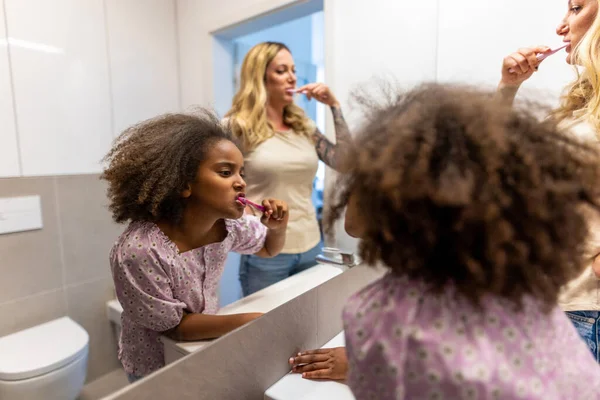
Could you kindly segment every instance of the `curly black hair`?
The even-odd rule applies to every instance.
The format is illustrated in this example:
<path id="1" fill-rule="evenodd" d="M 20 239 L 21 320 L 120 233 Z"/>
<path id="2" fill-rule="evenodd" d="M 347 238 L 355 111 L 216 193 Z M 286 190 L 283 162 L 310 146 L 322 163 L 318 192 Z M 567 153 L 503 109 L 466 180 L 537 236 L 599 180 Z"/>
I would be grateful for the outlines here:
<path id="1" fill-rule="evenodd" d="M 191 114 L 166 114 L 144 121 L 125 130 L 115 141 L 112 149 L 103 160 L 109 164 L 100 177 L 109 182 L 108 195 L 110 209 L 116 222 L 137 221 L 167 221 L 171 223 L 178 223 L 182 217 L 185 201 L 180 195 L 188 184 L 195 180 L 198 168 L 211 146 L 222 140 L 228 140 L 236 143 L 231 134 L 213 113 L 207 110 L 200 109 Z"/>
<path id="2" fill-rule="evenodd" d="M 476 306 L 487 293 L 507 298 L 518 308 L 524 295 L 537 297 L 548 309 L 556 304 L 559 288 L 582 272 L 586 261 L 584 253 L 588 227 L 584 209 L 598 217 L 597 191 L 594 187 L 598 177 L 598 154 L 595 149 L 565 134 L 550 120 L 540 122 L 535 116 L 536 108 L 510 108 L 495 101 L 493 94 L 469 87 L 434 84 L 426 84 L 405 93 L 397 94 L 383 105 L 368 103 L 367 120 L 357 136 L 354 146 L 343 161 L 350 172 L 341 177 L 326 219 L 327 232 L 331 233 L 351 194 L 360 210 L 368 210 L 368 215 L 360 219 L 364 233 L 359 245 L 359 253 L 368 265 L 383 263 L 394 273 L 427 282 L 435 293 L 451 284 Z"/>

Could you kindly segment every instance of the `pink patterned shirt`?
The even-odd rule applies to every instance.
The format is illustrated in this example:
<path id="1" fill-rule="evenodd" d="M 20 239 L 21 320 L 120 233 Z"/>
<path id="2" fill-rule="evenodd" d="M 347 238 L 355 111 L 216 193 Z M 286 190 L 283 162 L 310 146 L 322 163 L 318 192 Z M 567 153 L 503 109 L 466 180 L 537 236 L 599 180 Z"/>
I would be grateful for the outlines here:
<path id="1" fill-rule="evenodd" d="M 343 313 L 349 368 L 348 383 L 357 400 L 368 399 L 571 399 L 585 400 L 600 399 L 600 367 L 570 321 L 560 309 L 556 308 L 549 314 L 542 314 L 538 304 L 530 298 L 526 300 L 522 311 L 514 312 L 507 300 L 489 297 L 483 301 L 481 310 L 476 309 L 462 298 L 458 298 L 452 287 L 440 294 L 428 293 L 424 284 L 388 274 L 351 297 Z"/>
<path id="2" fill-rule="evenodd" d="M 256 217 L 245 216 L 237 220 L 225 220 L 228 235 L 223 241 L 198 248 L 180 254 L 176 246 L 153 222 L 133 222 L 118 239 L 110 252 L 110 263 L 118 299 L 124 310 L 122 316 L 122 328 L 119 346 L 119 357 L 126 372 L 138 376 L 144 376 L 164 366 L 164 355 L 163 346 L 159 339 L 161 333 L 177 326 L 182 318 L 183 309 L 191 313 L 215 314 L 218 309 L 218 286 L 228 252 L 232 251 L 244 254 L 256 254 L 264 245 L 267 229 Z"/>

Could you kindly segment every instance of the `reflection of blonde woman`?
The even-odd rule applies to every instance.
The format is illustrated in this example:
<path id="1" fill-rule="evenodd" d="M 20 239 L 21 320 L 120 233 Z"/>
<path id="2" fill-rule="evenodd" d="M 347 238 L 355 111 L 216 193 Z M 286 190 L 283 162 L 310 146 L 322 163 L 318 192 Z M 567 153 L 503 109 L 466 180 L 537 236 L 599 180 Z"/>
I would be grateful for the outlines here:
<path id="1" fill-rule="evenodd" d="M 265 42 L 252 47 L 242 63 L 240 88 L 233 100 L 232 108 L 227 114 L 229 126 L 233 132 L 241 141 L 244 150 L 248 199 L 262 199 L 267 195 L 283 199 L 290 206 L 290 216 L 285 246 L 280 255 L 270 259 L 243 256 L 240 268 L 240 279 L 244 295 L 250 294 L 314 265 L 316 256 L 320 251 L 321 236 L 311 196 L 319 159 L 332 168 L 336 169 L 337 155 L 350 142 L 350 136 L 337 99 L 326 85 L 317 83 L 296 88 L 297 81 L 293 57 L 288 48 L 281 43 Z M 332 143 L 317 129 L 314 124 L 294 102 L 294 93 L 301 93 L 331 107 L 335 122 L 336 144 Z"/>
<path id="2" fill-rule="evenodd" d="M 566 62 L 583 67 L 575 82 L 569 86 L 560 106 L 552 115 L 566 128 L 583 140 L 598 143 L 600 135 L 600 18 L 598 12 L 600 0 L 579 0 L 568 2 L 568 12 L 555 31 L 568 44 Z M 600 282 L 594 273 L 600 275 L 600 236 L 600 226 L 596 225 L 589 242 L 590 267 L 577 279 L 567 286 L 561 296 L 560 305 L 570 318 L 598 361 L 600 361 L 599 339 L 600 331 Z M 501 83 L 497 92 L 507 101 L 512 102 L 521 84 L 533 75 L 540 65 L 535 55 L 546 52 L 550 49 L 545 46 L 530 48 L 524 48 L 506 57 L 503 62 Z"/>

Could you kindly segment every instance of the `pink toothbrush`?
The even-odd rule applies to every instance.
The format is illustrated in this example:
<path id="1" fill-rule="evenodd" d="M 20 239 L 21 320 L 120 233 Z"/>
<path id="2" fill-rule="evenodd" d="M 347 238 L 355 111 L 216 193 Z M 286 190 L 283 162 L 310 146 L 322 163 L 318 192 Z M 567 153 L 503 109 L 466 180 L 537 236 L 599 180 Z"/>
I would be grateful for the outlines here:
<path id="1" fill-rule="evenodd" d="M 567 44 L 545 53 L 541 53 L 536 55 L 537 60 L 541 62 L 542 61 L 546 58 L 550 56 L 567 47 L 569 45 L 567 42 Z M 509 70 L 510 73 L 514 73 L 515 72 L 511 67 Z"/>
<path id="2" fill-rule="evenodd" d="M 305 94 L 307 93 L 306 89 L 301 91 L 300 91 L 297 89 L 287 89 L 286 92 L 288 92 L 290 94 L 297 94 L 295 93 Z"/>
<path id="3" fill-rule="evenodd" d="M 265 212 L 265 207 L 261 205 L 255 203 L 249 200 L 244 197 L 238 197 L 238 199 L 236 199 L 246 206 L 249 205 L 262 212 Z"/>

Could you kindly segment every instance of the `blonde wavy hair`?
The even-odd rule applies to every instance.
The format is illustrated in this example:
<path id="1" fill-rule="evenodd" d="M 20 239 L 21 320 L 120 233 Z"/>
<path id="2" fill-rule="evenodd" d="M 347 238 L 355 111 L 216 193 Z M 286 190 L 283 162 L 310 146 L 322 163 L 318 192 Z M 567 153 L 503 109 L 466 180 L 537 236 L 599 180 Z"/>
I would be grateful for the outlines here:
<path id="1" fill-rule="evenodd" d="M 281 43 L 275 42 L 264 42 L 258 44 L 251 49 L 245 57 L 241 69 L 241 81 L 240 88 L 233 98 L 232 107 L 227 113 L 229 127 L 232 132 L 241 142 L 244 152 L 252 151 L 259 145 L 274 135 L 274 129 L 268 120 L 266 111 L 267 95 L 265 84 L 267 67 L 281 50 L 290 51 L 288 47 Z M 311 138 L 315 128 L 314 123 L 308 118 L 300 107 L 294 104 L 290 104 L 284 108 L 283 121 L 297 133 Z"/>
<path id="2" fill-rule="evenodd" d="M 600 133 L 600 12 L 599 10 L 592 25 L 582 39 L 575 47 L 572 52 L 571 64 L 575 66 L 577 74 L 576 80 L 566 87 L 564 94 L 561 97 L 561 103 L 559 107 L 551 113 L 552 117 L 559 121 L 575 117 L 579 119 L 587 121 Z M 600 10 L 600 0 L 598 1 Z M 581 70 L 576 67 L 581 66 Z"/>

